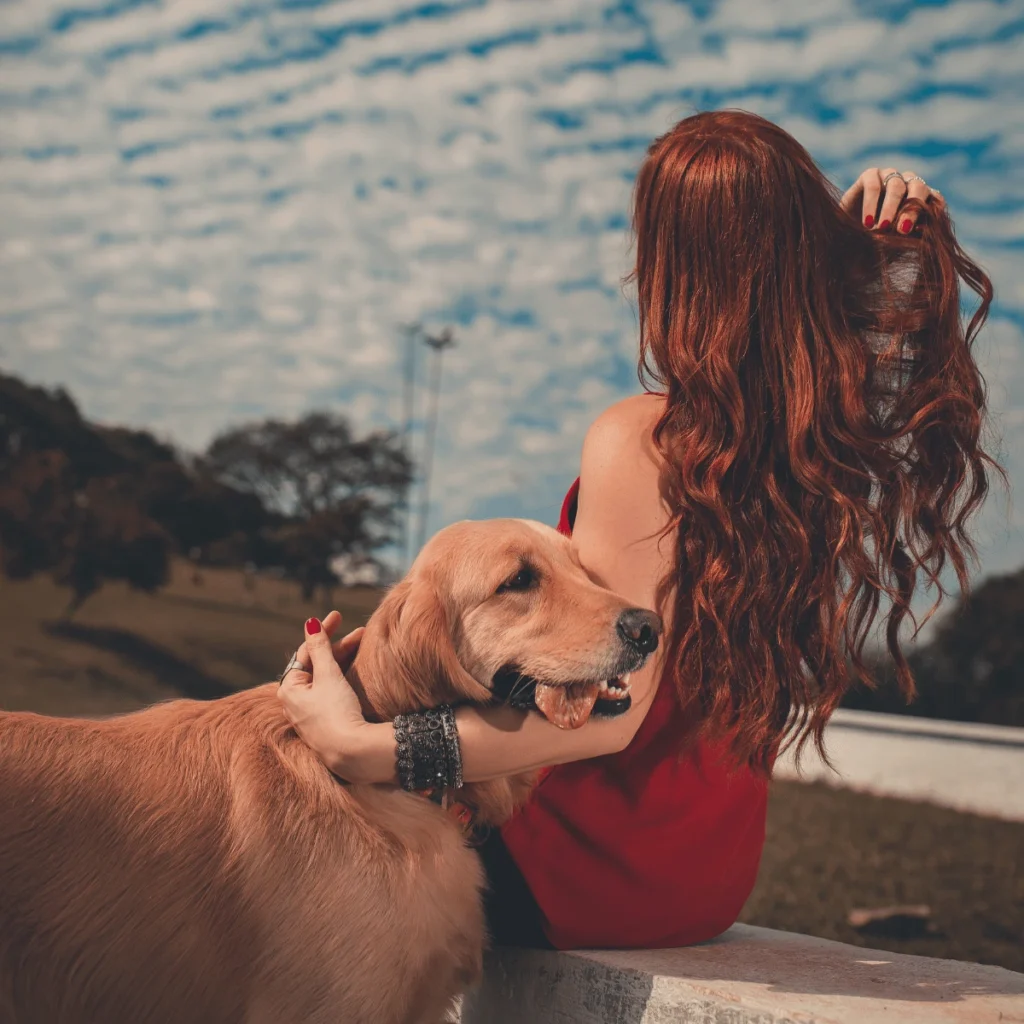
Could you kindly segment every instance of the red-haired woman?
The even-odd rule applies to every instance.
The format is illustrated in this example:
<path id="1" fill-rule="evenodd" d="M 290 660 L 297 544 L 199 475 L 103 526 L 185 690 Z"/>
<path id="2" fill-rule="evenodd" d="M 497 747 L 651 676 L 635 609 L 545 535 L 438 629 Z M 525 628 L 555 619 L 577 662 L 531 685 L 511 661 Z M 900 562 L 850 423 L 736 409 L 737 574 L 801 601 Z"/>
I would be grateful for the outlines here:
<path id="1" fill-rule="evenodd" d="M 867 170 L 842 200 L 801 146 L 782 129 L 752 114 L 727 110 L 688 117 L 652 144 L 636 183 L 634 217 L 641 377 L 649 393 L 624 400 L 601 415 L 586 434 L 579 480 L 567 498 L 561 523 L 591 576 L 640 606 L 660 610 L 668 630 L 660 651 L 632 682 L 632 708 L 565 733 L 540 716 L 510 709 L 459 708 L 457 719 L 465 779 L 478 780 L 553 765 L 525 808 L 483 847 L 490 878 L 489 918 L 496 941 L 574 947 L 666 947 L 710 939 L 734 923 L 754 884 L 764 837 L 767 784 L 775 754 L 784 742 L 820 737 L 850 682 L 848 663 L 864 678 L 862 649 L 883 602 L 888 647 L 907 695 L 914 687 L 900 648 L 900 629 L 920 575 L 935 584 L 948 561 L 965 588 L 972 546 L 964 526 L 987 492 L 986 469 L 998 468 L 979 446 L 986 395 L 971 349 L 991 300 L 991 283 L 958 247 L 942 199 L 915 174 Z M 336 665 L 327 636 L 339 620 L 333 612 L 323 632 L 315 619 L 300 658 L 316 660 L 316 680 L 301 670 L 287 675 L 281 693 L 294 726 L 339 776 L 355 781 L 395 781 L 395 741 L 390 726 L 366 724 Z M 981 297 L 966 331 L 960 314 L 960 281 Z"/>

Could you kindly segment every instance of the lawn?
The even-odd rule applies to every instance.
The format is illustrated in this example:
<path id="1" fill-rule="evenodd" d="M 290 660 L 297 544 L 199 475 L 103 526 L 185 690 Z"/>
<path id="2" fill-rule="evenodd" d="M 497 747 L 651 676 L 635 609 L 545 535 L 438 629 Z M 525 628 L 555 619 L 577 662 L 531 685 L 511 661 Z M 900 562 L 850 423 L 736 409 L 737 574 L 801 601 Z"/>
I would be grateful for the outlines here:
<path id="1" fill-rule="evenodd" d="M 741 917 L 746 922 L 895 952 L 983 962 L 1024 972 L 1024 823 L 996 820 L 930 805 L 837 789 L 826 785 L 779 781 L 774 784 L 769 806 L 768 835 L 757 886 Z M 859 933 L 846 922 L 849 910 L 891 907 L 895 905 L 927 905 L 930 909 L 930 933 L 915 937 Z"/>
<path id="2" fill-rule="evenodd" d="M 769 813 L 768 838 L 759 883 L 742 917 L 747 922 L 901 952 L 979 961 L 1024 970 L 1024 823 L 1003 822 L 927 805 L 781 781 L 774 786 Z M 274 678 L 300 639 L 303 619 L 328 611 L 328 601 L 303 602 L 294 584 L 260 577 L 247 583 L 241 572 L 203 569 L 197 578 L 189 564 L 177 563 L 170 584 L 156 595 L 140 595 L 116 584 L 103 588 L 68 623 L 59 619 L 69 595 L 42 578 L 19 584 L 0 579 L 0 707 L 52 714 L 85 715 L 118 713 L 177 696 L 209 698 Z M 846 922 L 850 909 L 924 903 L 931 909 L 930 932 L 916 937 L 860 934 Z M 338 590 L 330 605 L 340 608 L 349 627 L 364 623 L 380 595 L 376 590 Z"/>
<path id="3" fill-rule="evenodd" d="M 108 585 L 87 601 L 70 622 L 60 620 L 69 594 L 41 577 L 23 584 L 0 579 L 0 708 L 64 715 L 108 714 L 137 709 L 156 701 L 182 696 L 208 699 L 274 679 L 303 638 L 302 623 L 311 615 L 322 616 L 334 606 L 344 614 L 344 628 L 363 624 L 379 600 L 379 592 L 369 588 L 336 591 L 333 602 L 303 602 L 294 583 L 260 577 L 247 582 L 244 574 L 231 570 L 201 570 L 197 576 L 189 563 L 176 562 L 169 585 L 151 596 L 117 584 Z"/>

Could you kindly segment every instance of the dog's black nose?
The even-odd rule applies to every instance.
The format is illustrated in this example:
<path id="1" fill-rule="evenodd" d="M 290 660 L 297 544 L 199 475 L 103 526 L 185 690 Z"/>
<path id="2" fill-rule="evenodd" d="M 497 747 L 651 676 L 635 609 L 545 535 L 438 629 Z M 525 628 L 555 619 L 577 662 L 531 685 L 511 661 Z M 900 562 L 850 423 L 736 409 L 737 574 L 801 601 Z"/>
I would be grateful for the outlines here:
<path id="1" fill-rule="evenodd" d="M 621 614 L 617 623 L 617 629 L 620 636 L 626 644 L 646 656 L 654 652 L 658 646 L 658 637 L 662 630 L 662 623 L 659 617 L 652 612 L 641 609 L 628 609 Z"/>

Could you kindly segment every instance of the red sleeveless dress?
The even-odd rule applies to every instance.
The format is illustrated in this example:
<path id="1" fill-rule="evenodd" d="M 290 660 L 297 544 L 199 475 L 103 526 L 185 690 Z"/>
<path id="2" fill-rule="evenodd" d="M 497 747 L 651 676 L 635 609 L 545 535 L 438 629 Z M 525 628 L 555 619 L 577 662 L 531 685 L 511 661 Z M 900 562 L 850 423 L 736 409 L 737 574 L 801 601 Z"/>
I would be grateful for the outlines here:
<path id="1" fill-rule="evenodd" d="M 722 750 L 701 743 L 681 759 L 676 753 L 683 726 L 672 686 L 663 682 L 637 735 L 624 752 L 551 768 L 525 807 L 502 828 L 501 837 L 537 903 L 544 933 L 554 948 L 661 948 L 693 944 L 714 937 L 734 923 L 754 886 L 765 836 L 767 783 L 745 768 L 726 768 Z M 576 482 L 564 501 L 559 531 L 571 534 L 580 481 Z"/>

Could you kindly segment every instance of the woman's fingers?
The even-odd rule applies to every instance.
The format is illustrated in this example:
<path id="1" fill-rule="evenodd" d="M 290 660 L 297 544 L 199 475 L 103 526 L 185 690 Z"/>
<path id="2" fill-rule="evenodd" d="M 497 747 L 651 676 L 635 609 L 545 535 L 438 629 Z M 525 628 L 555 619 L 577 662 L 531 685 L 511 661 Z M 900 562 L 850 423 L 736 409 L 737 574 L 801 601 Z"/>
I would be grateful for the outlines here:
<path id="1" fill-rule="evenodd" d="M 334 644 L 333 648 L 335 658 L 343 673 L 349 669 L 357 654 L 362 637 L 365 631 L 364 627 L 359 627 Z"/>
<path id="2" fill-rule="evenodd" d="M 884 191 L 882 205 L 879 213 L 878 230 L 883 231 L 888 230 L 896 220 L 897 213 L 907 193 L 907 186 L 901 175 L 893 168 L 885 168 L 881 173 L 881 179 L 884 184 Z"/>
<path id="3" fill-rule="evenodd" d="M 333 655 L 343 674 L 351 666 L 358 651 L 365 627 L 358 627 L 330 645 Z M 300 678 L 293 681 L 307 683 L 312 683 L 313 660 L 308 642 L 304 641 L 295 652 L 295 657 L 301 667 L 289 673 L 288 679 L 297 674 Z M 322 621 L 321 625 L 324 632 L 331 635 L 343 621 L 340 612 L 332 611 Z"/>
<path id="4" fill-rule="evenodd" d="M 312 668 L 312 663 L 307 645 L 304 641 L 295 652 L 294 656 L 300 667 L 300 671 L 308 676 L 311 672 Z"/>
<path id="5" fill-rule="evenodd" d="M 902 209 L 909 199 L 915 199 L 926 204 L 930 202 L 939 207 L 944 206 L 944 199 L 938 191 L 929 187 L 917 174 L 911 171 L 898 172 L 895 168 L 867 168 L 841 198 L 841 207 L 854 214 L 859 203 L 864 226 L 870 229 L 885 231 L 892 229 L 904 234 L 910 234 L 919 219 L 919 210 L 914 209 L 906 210 Z"/>
<path id="6" fill-rule="evenodd" d="M 329 630 L 323 627 L 340 625 L 340 614 L 325 616 L 324 622 L 314 618 L 305 623 L 306 639 L 295 654 L 301 663 L 311 665 L 311 672 L 293 670 L 286 675 L 278 693 L 285 715 L 298 736 L 316 752 L 330 769 L 343 777 L 352 763 L 351 756 L 359 747 L 359 739 L 367 725 L 360 698 L 347 681 L 335 653 L 340 649 L 343 658 L 349 658 L 357 647 L 362 630 L 354 631 L 332 645 Z"/>
<path id="7" fill-rule="evenodd" d="M 365 627 L 359 627 L 347 634 L 340 640 L 333 642 L 332 647 L 335 658 L 344 673 L 351 664 L 357 652 Z M 333 636 L 343 621 L 343 616 L 338 610 L 331 610 L 322 621 L 322 628 L 329 636 Z M 305 666 L 311 664 L 307 647 L 304 643 L 296 654 Z"/>
<path id="8" fill-rule="evenodd" d="M 300 667 L 294 667 L 287 671 L 280 680 L 278 688 L 279 694 L 284 690 L 297 687 L 302 688 L 308 688 L 312 685 L 313 679 L 307 654 L 304 663 L 298 651 L 294 654 L 300 663 Z"/>
<path id="9" fill-rule="evenodd" d="M 356 656 L 364 631 L 364 627 L 359 627 L 335 642 L 331 643 L 331 635 L 336 632 L 343 620 L 341 613 L 333 609 L 323 620 L 309 619 L 305 625 L 306 639 L 295 651 L 295 658 L 299 666 L 291 670 L 285 678 L 289 682 L 308 685 L 312 683 L 312 675 L 316 663 L 313 656 L 314 650 L 328 650 L 342 673 L 350 667 Z M 318 624 L 319 630 L 311 633 L 310 628 L 315 630 Z"/>
<path id="10" fill-rule="evenodd" d="M 882 189 L 881 180 L 882 182 L 881 172 L 876 168 L 872 168 L 862 174 L 863 182 L 862 217 L 865 227 L 871 228 L 878 223 L 878 207 Z"/>
<path id="11" fill-rule="evenodd" d="M 321 621 L 316 618 L 309 618 L 305 624 L 305 631 L 306 637 L 305 646 L 312 664 L 312 670 L 315 681 L 339 677 L 343 674 L 335 659 L 330 636 L 323 628 Z"/>
<path id="12" fill-rule="evenodd" d="M 864 172 L 845 192 L 840 201 L 841 207 L 851 213 L 855 212 L 857 201 L 863 191 L 863 177 L 869 172 Z"/>
<path id="13" fill-rule="evenodd" d="M 922 179 L 910 171 L 904 171 L 904 178 L 908 181 L 906 199 L 916 199 L 923 203 L 928 203 L 932 191 Z M 904 234 L 909 234 L 918 220 L 919 211 L 912 208 L 901 212 L 899 218 L 898 231 Z"/>
<path id="14" fill-rule="evenodd" d="M 861 217 L 865 227 L 870 228 L 876 224 L 878 213 L 878 205 L 882 189 L 881 185 L 882 175 L 878 168 L 867 168 L 858 178 L 842 197 L 841 205 L 851 213 L 855 213 L 858 196 L 861 201 Z"/>

